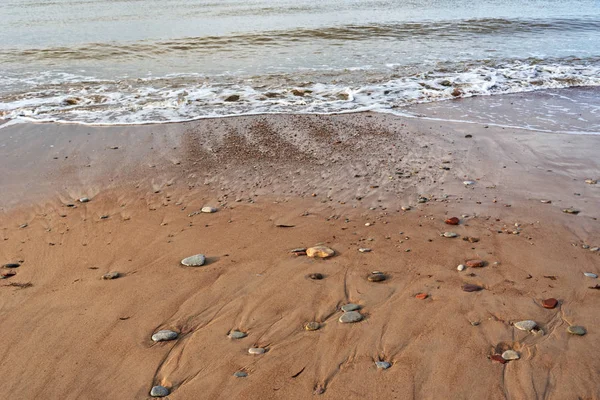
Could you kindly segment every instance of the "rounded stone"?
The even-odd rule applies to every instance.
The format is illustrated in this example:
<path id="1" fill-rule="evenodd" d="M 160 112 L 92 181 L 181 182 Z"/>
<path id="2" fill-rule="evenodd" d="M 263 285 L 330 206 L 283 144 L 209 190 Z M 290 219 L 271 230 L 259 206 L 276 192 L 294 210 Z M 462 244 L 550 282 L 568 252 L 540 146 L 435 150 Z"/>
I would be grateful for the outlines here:
<path id="1" fill-rule="evenodd" d="M 358 251 L 362 253 L 366 253 L 371 252 L 371 249 L 369 248 L 359 248 Z"/>
<path id="2" fill-rule="evenodd" d="M 234 376 L 240 378 L 246 377 L 249 375 L 246 372 L 242 371 L 238 371 L 234 373 Z"/>
<path id="3" fill-rule="evenodd" d="M 307 331 L 315 331 L 321 328 L 319 323 L 315 321 L 311 321 L 304 324 L 304 329 Z"/>
<path id="4" fill-rule="evenodd" d="M 460 221 L 459 218 L 455 217 L 452 217 L 445 220 L 445 223 L 449 225 L 458 225 Z"/>
<path id="5" fill-rule="evenodd" d="M 558 303 L 558 300 L 554 298 L 550 298 L 542 301 L 542 305 L 543 307 L 548 309 L 552 309 L 556 307 Z"/>
<path id="6" fill-rule="evenodd" d="M 353 323 L 361 321 L 364 317 L 357 311 L 349 311 L 347 312 L 346 312 L 340 316 L 339 321 L 341 323 Z"/>
<path id="7" fill-rule="evenodd" d="M 512 350 L 507 350 L 501 354 L 503 359 L 508 361 L 513 360 L 518 360 L 520 357 L 518 353 L 516 351 Z"/>
<path id="8" fill-rule="evenodd" d="M 462 286 L 462 290 L 466 292 L 474 292 L 483 290 L 483 288 L 477 285 L 471 284 L 466 284 Z"/>
<path id="9" fill-rule="evenodd" d="M 79 199 L 79 202 L 84 203 L 86 203 L 90 201 L 90 199 L 86 197 L 83 197 Z"/>
<path id="10" fill-rule="evenodd" d="M 315 258 L 327 258 L 331 257 L 335 254 L 334 250 L 325 246 L 315 246 L 306 249 L 306 253 L 308 257 Z"/>
<path id="11" fill-rule="evenodd" d="M 386 275 L 381 272 L 374 272 L 370 274 L 369 274 L 367 278 L 368 281 L 373 282 L 378 282 L 385 281 L 386 279 Z"/>
<path id="12" fill-rule="evenodd" d="M 152 335 L 152 340 L 155 342 L 168 341 L 177 339 L 178 335 L 178 333 L 171 330 L 160 330 Z"/>
<path id="13" fill-rule="evenodd" d="M 570 326 L 567 328 L 567 332 L 571 334 L 576 335 L 582 336 L 586 334 L 587 333 L 585 328 L 581 326 Z"/>
<path id="14" fill-rule="evenodd" d="M 313 273 L 308 276 L 310 279 L 317 280 L 321 280 L 325 277 L 320 273 Z"/>
<path id="15" fill-rule="evenodd" d="M 264 354 L 266 350 L 263 348 L 257 347 L 253 347 L 248 350 L 248 352 L 249 354 L 258 355 Z"/>
<path id="16" fill-rule="evenodd" d="M 8 268 L 16 268 L 20 267 L 20 264 L 18 263 L 9 263 L 5 264 L 1 267 Z"/>
<path id="17" fill-rule="evenodd" d="M 535 321 L 531 320 L 522 320 L 524 321 L 519 321 L 514 323 L 514 327 L 520 330 L 526 331 L 528 332 L 532 330 L 537 327 L 537 323 Z"/>
<path id="18" fill-rule="evenodd" d="M 466 265 L 461 264 L 457 266 L 457 270 L 460 271 L 464 271 L 466 267 L 464 266 Z"/>
<path id="19" fill-rule="evenodd" d="M 213 213 L 217 212 L 217 208 L 212 207 L 208 206 L 203 206 L 201 210 L 202 213 Z"/>
<path id="20" fill-rule="evenodd" d="M 341 309 L 343 312 L 347 312 L 359 310 L 361 307 L 360 305 L 352 303 L 349 303 L 342 306 L 341 305 Z"/>
<path id="21" fill-rule="evenodd" d="M 6 271 L 2 271 L 0 274 L 0 278 L 2 279 L 6 279 L 16 275 L 16 272 L 13 270 L 8 270 Z"/>
<path id="22" fill-rule="evenodd" d="M 416 299 L 423 300 L 427 298 L 428 296 L 428 294 L 424 293 L 420 293 L 415 296 Z"/>
<path id="23" fill-rule="evenodd" d="M 583 274 L 587 277 L 595 279 L 598 278 L 598 275 L 593 273 L 587 272 L 586 272 Z"/>
<path id="24" fill-rule="evenodd" d="M 163 386 L 159 385 L 155 386 L 151 389 L 150 396 L 155 397 L 164 397 L 169 395 L 170 393 L 169 389 Z"/>
<path id="25" fill-rule="evenodd" d="M 391 363 L 384 361 L 376 361 L 375 363 L 377 368 L 380 369 L 387 369 L 391 367 Z"/>
<path id="26" fill-rule="evenodd" d="M 463 181 L 463 184 L 467 186 L 473 185 L 477 182 L 473 181 L 467 180 L 469 181 Z"/>
<path id="27" fill-rule="evenodd" d="M 117 279 L 119 276 L 120 278 L 120 273 L 115 271 L 114 271 L 106 273 L 102 277 L 102 279 L 106 280 L 110 280 Z"/>
<path id="28" fill-rule="evenodd" d="M 245 337 L 248 335 L 244 332 L 243 332 L 236 330 L 232 330 L 234 331 L 229 332 L 228 337 L 231 339 L 240 339 Z"/>
<path id="29" fill-rule="evenodd" d="M 454 232 L 445 232 L 441 235 L 444 237 L 449 238 L 455 238 L 459 235 Z"/>
<path id="30" fill-rule="evenodd" d="M 485 265 L 485 261 L 481 260 L 467 260 L 465 264 L 466 264 L 467 267 L 475 268 L 484 267 Z"/>
<path id="31" fill-rule="evenodd" d="M 204 265 L 206 258 L 203 254 L 198 254 L 183 259 L 181 262 L 182 265 L 187 266 L 193 267 L 200 266 Z"/>
<path id="32" fill-rule="evenodd" d="M 568 209 L 563 209 L 564 214 L 565 213 L 577 215 L 580 211 L 576 209 L 570 208 Z"/>

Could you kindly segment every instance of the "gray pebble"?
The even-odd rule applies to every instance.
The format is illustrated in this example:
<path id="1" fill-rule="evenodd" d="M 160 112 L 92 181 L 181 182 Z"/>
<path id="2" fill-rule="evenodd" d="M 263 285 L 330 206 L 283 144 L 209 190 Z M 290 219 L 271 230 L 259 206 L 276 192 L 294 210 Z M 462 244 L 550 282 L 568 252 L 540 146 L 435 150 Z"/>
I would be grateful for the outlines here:
<path id="1" fill-rule="evenodd" d="M 203 254 L 198 254 L 183 259 L 181 262 L 182 265 L 193 267 L 200 266 L 204 265 L 206 258 Z"/>
<path id="2" fill-rule="evenodd" d="M 157 385 L 152 388 L 150 394 L 153 397 L 164 397 L 169 395 L 169 389 L 163 386 Z"/>
<path id="3" fill-rule="evenodd" d="M 580 326 L 570 326 L 567 328 L 567 332 L 571 334 L 576 335 L 582 336 L 586 334 L 586 330 L 584 327 Z"/>
<path id="4" fill-rule="evenodd" d="M 177 339 L 178 335 L 178 333 L 170 330 L 162 330 L 157 332 L 152 335 L 152 340 L 156 342 L 164 341 L 168 341 Z"/>
<path id="5" fill-rule="evenodd" d="M 537 325 L 535 321 L 531 320 L 523 320 L 525 321 L 521 321 L 514 323 L 514 326 L 518 329 L 529 332 L 530 331 L 537 327 Z"/>
<path id="6" fill-rule="evenodd" d="M 79 199 L 79 202 L 84 203 L 86 203 L 90 201 L 90 199 L 86 197 L 83 197 Z"/>
<path id="7" fill-rule="evenodd" d="M 593 273 L 587 272 L 586 272 L 583 274 L 587 277 L 595 279 L 598 278 L 598 275 Z"/>
<path id="8" fill-rule="evenodd" d="M 348 311 L 341 315 L 339 319 L 339 322 L 344 323 L 352 323 L 361 321 L 364 317 L 357 311 Z"/>
<path id="9" fill-rule="evenodd" d="M 506 351 L 502 353 L 502 358 L 505 360 L 516 360 L 520 358 L 519 354 L 516 351 L 512 350 L 506 350 Z"/>
<path id="10" fill-rule="evenodd" d="M 445 232 L 441 235 L 444 237 L 449 238 L 454 238 L 458 236 L 459 235 L 453 232 Z"/>
<path id="11" fill-rule="evenodd" d="M 240 339 L 246 337 L 247 335 L 246 333 L 236 330 L 232 330 L 228 335 L 229 338 L 232 339 Z"/>
<path id="12" fill-rule="evenodd" d="M 120 273 L 115 271 L 111 271 L 113 272 L 109 272 L 103 275 L 102 278 L 105 280 L 112 280 L 118 278 L 120 275 Z"/>
<path id="13" fill-rule="evenodd" d="M 387 369 L 392 365 L 389 362 L 383 361 L 376 361 L 375 363 L 378 369 Z"/>
<path id="14" fill-rule="evenodd" d="M 238 371 L 234 373 L 234 376 L 240 378 L 246 377 L 249 375 L 245 372 L 241 371 Z"/>
<path id="15" fill-rule="evenodd" d="M 264 354 L 266 350 L 263 348 L 257 347 L 253 347 L 248 350 L 249 354 L 260 355 L 260 354 Z"/>
<path id="16" fill-rule="evenodd" d="M 217 212 L 217 208 L 212 207 L 208 206 L 203 206 L 201 210 L 202 213 L 213 213 Z"/>
<path id="17" fill-rule="evenodd" d="M 350 303 L 343 305 L 341 308 L 342 311 L 347 312 L 359 310 L 361 307 L 360 305 L 352 303 Z"/>

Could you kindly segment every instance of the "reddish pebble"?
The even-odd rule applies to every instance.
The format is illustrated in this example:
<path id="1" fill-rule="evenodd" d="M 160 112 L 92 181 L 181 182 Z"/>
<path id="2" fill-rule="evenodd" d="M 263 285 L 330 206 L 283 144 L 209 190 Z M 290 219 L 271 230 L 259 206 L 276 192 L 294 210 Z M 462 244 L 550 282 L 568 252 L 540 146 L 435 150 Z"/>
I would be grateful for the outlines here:
<path id="1" fill-rule="evenodd" d="M 479 267 L 483 267 L 485 265 L 485 261 L 481 260 L 469 260 L 465 263 L 467 267 L 475 268 Z"/>
<path id="2" fill-rule="evenodd" d="M 415 298 L 422 300 L 426 299 L 428 296 L 428 294 L 424 293 L 420 293 L 416 295 Z"/>
<path id="3" fill-rule="evenodd" d="M 495 361 L 499 363 L 504 364 L 507 362 L 502 356 L 498 354 L 495 354 L 490 357 L 490 359 L 493 361 Z"/>
<path id="4" fill-rule="evenodd" d="M 558 303 L 557 299 L 553 298 L 549 298 L 542 301 L 542 305 L 543 307 L 548 309 L 552 309 L 556 307 Z"/>
<path id="5" fill-rule="evenodd" d="M 474 292 L 482 290 L 483 288 L 479 286 L 472 284 L 466 284 L 461 288 L 466 292 Z"/>
<path id="6" fill-rule="evenodd" d="M 449 225 L 458 225 L 460 221 L 457 217 L 452 217 L 450 218 L 445 220 L 445 223 Z"/>

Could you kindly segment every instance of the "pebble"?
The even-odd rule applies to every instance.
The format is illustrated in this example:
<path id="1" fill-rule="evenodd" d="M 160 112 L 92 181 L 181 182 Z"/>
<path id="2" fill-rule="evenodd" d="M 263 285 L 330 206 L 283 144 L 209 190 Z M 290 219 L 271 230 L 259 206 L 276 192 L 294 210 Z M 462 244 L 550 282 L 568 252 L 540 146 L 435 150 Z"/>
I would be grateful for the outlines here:
<path id="1" fill-rule="evenodd" d="M 581 326 L 570 326 L 567 328 L 567 332 L 571 334 L 576 335 L 582 336 L 586 334 L 587 333 L 585 328 Z"/>
<path id="2" fill-rule="evenodd" d="M 234 376 L 240 378 L 246 377 L 249 375 L 245 372 L 241 371 L 238 371 L 234 373 Z"/>
<path id="3" fill-rule="evenodd" d="M 459 218 L 455 217 L 452 217 L 445 220 L 445 223 L 449 225 L 458 225 L 460 221 Z"/>
<path id="4" fill-rule="evenodd" d="M 460 271 L 464 271 L 466 267 L 464 266 L 466 265 L 461 264 L 457 266 L 457 270 Z"/>
<path id="5" fill-rule="evenodd" d="M 570 208 L 568 209 L 563 209 L 563 212 L 566 213 L 571 214 L 575 214 L 575 215 L 579 213 L 580 211 L 576 209 Z"/>
<path id="6" fill-rule="evenodd" d="M 328 258 L 334 255 L 335 251 L 332 249 L 325 246 L 314 246 L 316 247 L 311 247 L 306 249 L 306 253 L 308 257 L 317 258 Z"/>
<path id="7" fill-rule="evenodd" d="M 362 253 L 366 253 L 371 252 L 371 249 L 369 248 L 359 248 L 358 251 Z"/>
<path id="8" fill-rule="evenodd" d="M 201 212 L 204 213 L 213 213 L 217 212 L 217 208 L 212 207 L 208 206 L 205 206 L 201 208 Z"/>
<path id="9" fill-rule="evenodd" d="M 542 305 L 543 307 L 548 309 L 552 309 L 556 307 L 558 303 L 557 299 L 553 298 L 549 298 L 542 301 Z"/>
<path id="10" fill-rule="evenodd" d="M 315 280 L 321 280 L 325 277 L 320 273 L 313 273 L 309 275 L 309 278 Z"/>
<path id="11" fill-rule="evenodd" d="M 115 271 L 113 271 L 107 273 L 102 276 L 102 279 L 107 280 L 117 279 L 120 275 L 120 273 Z"/>
<path id="12" fill-rule="evenodd" d="M 236 330 L 232 330 L 228 335 L 229 338 L 232 339 L 240 339 L 245 337 L 248 335 L 244 332 L 243 332 Z"/>
<path id="13" fill-rule="evenodd" d="M 159 386 L 156 386 L 152 387 L 150 394 L 153 397 L 165 397 L 169 395 L 170 393 L 169 389 L 163 386 L 157 385 Z"/>
<path id="14" fill-rule="evenodd" d="M 352 303 L 349 303 L 342 306 L 341 305 L 341 309 L 343 312 L 347 312 L 359 310 L 361 307 L 360 305 Z"/>
<path id="15" fill-rule="evenodd" d="M 514 323 L 514 326 L 518 329 L 525 331 L 530 331 L 537 327 L 537 323 L 535 321 L 531 320 L 525 320 Z"/>
<path id="16" fill-rule="evenodd" d="M 467 186 L 472 185 L 473 185 L 477 182 L 474 181 L 470 181 L 470 180 L 468 181 L 463 181 L 463 184 Z"/>
<path id="17" fill-rule="evenodd" d="M 403 211 L 407 211 L 411 210 L 411 207 L 409 206 L 402 206 L 401 209 Z"/>
<path id="18" fill-rule="evenodd" d="M 375 363 L 378 369 L 387 369 L 391 367 L 391 363 L 384 361 L 376 361 Z"/>
<path id="19" fill-rule="evenodd" d="M 257 355 L 264 354 L 266 350 L 263 348 L 257 347 L 253 347 L 248 350 L 249 355 L 250 354 Z"/>
<path id="20" fill-rule="evenodd" d="M 415 296 L 416 300 L 417 299 L 423 300 L 427 298 L 428 296 L 428 294 L 424 293 L 420 293 Z"/>
<path id="21" fill-rule="evenodd" d="M 459 235 L 457 233 L 451 232 L 445 232 L 441 235 L 444 237 L 449 238 L 455 238 Z"/>
<path id="22" fill-rule="evenodd" d="M 379 282 L 387 280 L 386 279 L 386 275 L 381 272 L 375 271 L 368 275 L 367 280 L 371 282 Z"/>
<path id="23" fill-rule="evenodd" d="M 152 340 L 155 342 L 168 341 L 177 339 L 178 335 L 178 333 L 171 330 L 160 330 L 152 335 Z"/>
<path id="24" fill-rule="evenodd" d="M 462 290 L 466 292 L 474 292 L 483 290 L 483 288 L 477 285 L 471 284 L 466 284 L 462 286 Z"/>
<path id="25" fill-rule="evenodd" d="M 86 203 L 90 201 L 90 199 L 86 197 L 83 197 L 79 199 L 79 202 L 84 203 Z"/>
<path id="26" fill-rule="evenodd" d="M 346 312 L 340 316 L 339 321 L 341 323 L 352 323 L 360 321 L 364 318 L 363 317 L 358 311 L 350 311 Z"/>
<path id="27" fill-rule="evenodd" d="M 2 271 L 0 274 L 0 279 L 6 279 L 16 275 L 16 272 L 13 270 L 10 270 L 6 271 Z"/>
<path id="28" fill-rule="evenodd" d="M 585 182 L 587 184 L 597 184 L 597 180 L 590 179 L 586 179 Z"/>
<path id="29" fill-rule="evenodd" d="M 28 224 L 26 223 L 23 224 L 18 227 L 22 229 L 28 227 Z"/>
<path id="30" fill-rule="evenodd" d="M 314 331 L 320 329 L 320 325 L 318 322 L 312 321 L 304 324 L 304 329 L 307 331 Z"/>
<path id="31" fill-rule="evenodd" d="M 547 204 L 551 204 L 552 203 L 551 200 L 542 199 L 541 201 L 540 199 L 541 203 Z"/>
<path id="32" fill-rule="evenodd" d="M 598 279 L 598 275 L 593 273 L 587 272 L 586 272 L 583 274 L 587 277 L 596 279 L 597 277 Z"/>
<path id="33" fill-rule="evenodd" d="M 507 361 L 501 356 L 503 355 L 495 354 L 493 355 L 489 358 L 493 361 L 500 362 L 498 363 L 505 364 Z"/>
<path id="34" fill-rule="evenodd" d="M 518 353 L 516 351 L 512 350 L 507 350 L 501 354 L 503 359 L 508 361 L 513 360 L 518 360 L 520 357 Z"/>
<path id="35" fill-rule="evenodd" d="M 181 262 L 182 265 L 187 266 L 193 267 L 200 266 L 204 265 L 206 258 L 203 254 L 198 254 L 183 259 Z"/>
<path id="36" fill-rule="evenodd" d="M 467 267 L 474 268 L 484 267 L 485 265 L 485 261 L 481 260 L 467 260 L 465 264 L 466 264 Z"/>
<path id="37" fill-rule="evenodd" d="M 4 268 L 16 268 L 20 267 L 21 264 L 17 263 L 8 263 L 1 266 Z"/>
<path id="38" fill-rule="evenodd" d="M 598 252 L 600 251 L 600 247 L 592 247 L 594 248 L 590 248 L 590 251 L 594 252 Z"/>

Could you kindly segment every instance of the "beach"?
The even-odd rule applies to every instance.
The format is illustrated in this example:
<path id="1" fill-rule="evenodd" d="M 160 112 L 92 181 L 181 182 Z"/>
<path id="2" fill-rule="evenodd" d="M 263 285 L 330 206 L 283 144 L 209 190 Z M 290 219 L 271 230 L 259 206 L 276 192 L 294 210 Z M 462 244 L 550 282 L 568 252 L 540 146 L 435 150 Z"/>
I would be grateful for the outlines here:
<path id="1" fill-rule="evenodd" d="M 95 126 L 28 122 L 0 128 L 0 189 L 1 264 L 20 264 L 0 282 L 0 313 L 3 335 L 0 366 L 5 392 L 15 399 L 146 399 L 155 385 L 166 387 L 169 399 L 305 399 L 314 396 L 330 399 L 394 398 L 399 399 L 599 399 L 598 279 L 583 274 L 600 274 L 600 173 L 600 135 L 553 132 L 497 124 L 459 122 L 468 104 L 454 103 L 456 109 L 427 114 L 426 104 L 411 110 L 422 118 L 368 112 L 326 115 L 255 115 L 166 124 Z M 335 255 L 322 259 L 296 251 L 320 244 L 335 251 Z M 361 321 L 341 324 L 342 306 L 356 303 Z M 204 266 L 182 266 L 182 259 L 198 254 L 206 255 Z M 178 333 L 174 340 L 154 342 L 151 337 L 162 329 Z M 520 330 L 519 321 L 535 321 L 535 329 Z M 568 327 L 583 326 L 585 335 L 568 333 Z M 508 350 L 515 350 L 519 359 L 500 357 Z M 542 306 L 548 298 L 559 301 L 552 309 Z M 234 330 L 246 335 L 238 340 L 228 337 Z M 445 223 L 451 216 L 459 219 L 458 226 Z M 384 280 L 367 279 L 376 270 Z M 109 272 L 118 272 L 116 279 L 102 279 Z M 262 354 L 249 354 L 251 348 L 265 349 Z"/>

